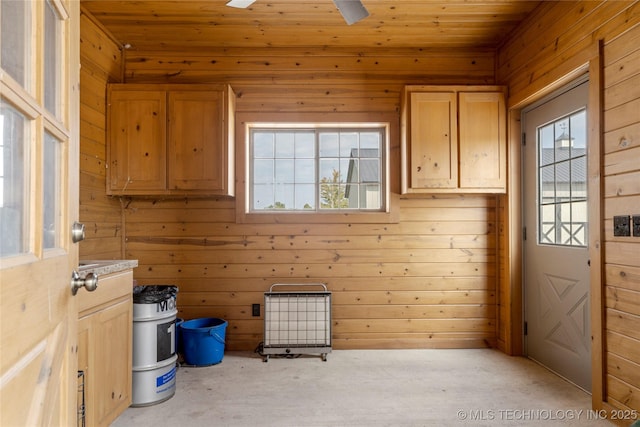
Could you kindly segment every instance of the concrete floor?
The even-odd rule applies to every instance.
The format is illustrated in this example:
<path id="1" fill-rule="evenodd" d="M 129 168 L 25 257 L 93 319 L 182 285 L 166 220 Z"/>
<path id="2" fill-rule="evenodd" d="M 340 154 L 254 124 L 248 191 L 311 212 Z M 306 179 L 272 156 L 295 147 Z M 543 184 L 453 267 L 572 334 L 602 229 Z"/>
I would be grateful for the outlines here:
<path id="1" fill-rule="evenodd" d="M 115 427 L 208 426 L 457 426 L 613 426 L 608 422 L 600 419 L 591 411 L 591 396 L 528 359 L 507 356 L 497 350 L 343 350 L 330 353 L 325 363 L 317 356 L 304 356 L 294 359 L 272 358 L 265 364 L 257 354 L 249 352 L 226 352 L 221 363 L 207 367 L 181 367 L 177 370 L 175 395 L 167 401 L 151 406 L 128 409 L 111 425 Z"/>

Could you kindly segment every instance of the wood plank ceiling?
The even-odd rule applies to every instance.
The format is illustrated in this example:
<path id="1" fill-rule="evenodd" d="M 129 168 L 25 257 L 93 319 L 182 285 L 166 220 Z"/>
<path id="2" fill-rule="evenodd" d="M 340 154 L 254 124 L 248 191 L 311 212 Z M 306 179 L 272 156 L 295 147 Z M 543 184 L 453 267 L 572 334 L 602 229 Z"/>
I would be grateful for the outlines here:
<path id="1" fill-rule="evenodd" d="M 331 0 L 258 0 L 247 9 L 237 9 L 226 6 L 226 0 L 189 1 L 151 0 L 129 1 L 99 0 L 82 0 L 82 6 L 97 18 L 122 44 L 139 51 L 180 50 L 215 48 L 314 47 L 366 48 L 485 49 L 498 47 L 507 36 L 540 2 L 536 1 L 490 1 L 461 0 L 447 1 L 421 0 L 362 0 L 371 16 L 352 25 L 348 26 Z"/>

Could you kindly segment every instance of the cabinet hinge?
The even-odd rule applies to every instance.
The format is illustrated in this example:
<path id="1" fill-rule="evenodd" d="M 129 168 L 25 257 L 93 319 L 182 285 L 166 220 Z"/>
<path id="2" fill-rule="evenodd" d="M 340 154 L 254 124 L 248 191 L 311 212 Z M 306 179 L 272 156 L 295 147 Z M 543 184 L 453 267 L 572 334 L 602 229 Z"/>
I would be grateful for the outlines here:
<path id="1" fill-rule="evenodd" d="M 523 327 L 523 331 L 525 336 L 528 335 L 528 324 L 525 320 Z"/>

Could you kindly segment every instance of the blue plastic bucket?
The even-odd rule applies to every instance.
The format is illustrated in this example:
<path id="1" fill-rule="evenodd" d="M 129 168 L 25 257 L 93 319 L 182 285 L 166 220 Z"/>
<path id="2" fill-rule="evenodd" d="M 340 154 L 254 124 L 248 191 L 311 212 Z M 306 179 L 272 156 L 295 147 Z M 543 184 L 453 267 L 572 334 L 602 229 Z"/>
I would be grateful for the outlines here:
<path id="1" fill-rule="evenodd" d="M 201 318 L 182 322 L 179 326 L 182 338 L 183 356 L 186 364 L 196 366 L 206 366 L 216 364 L 221 362 L 223 357 L 224 351 L 227 321 L 217 318 Z"/>

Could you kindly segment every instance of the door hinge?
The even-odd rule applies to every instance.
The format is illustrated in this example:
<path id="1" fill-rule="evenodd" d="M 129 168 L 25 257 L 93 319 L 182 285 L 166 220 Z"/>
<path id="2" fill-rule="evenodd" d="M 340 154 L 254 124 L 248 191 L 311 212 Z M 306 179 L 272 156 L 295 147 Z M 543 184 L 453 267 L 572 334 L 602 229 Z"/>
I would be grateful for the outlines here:
<path id="1" fill-rule="evenodd" d="M 528 324 L 525 320 L 523 327 L 523 331 L 525 336 L 528 335 Z"/>
<path id="2" fill-rule="evenodd" d="M 522 145 L 525 146 L 526 146 L 526 133 L 523 133 L 522 136 Z"/>
<path id="3" fill-rule="evenodd" d="M 526 227 L 523 227 L 523 240 L 526 241 L 527 239 Z"/>

